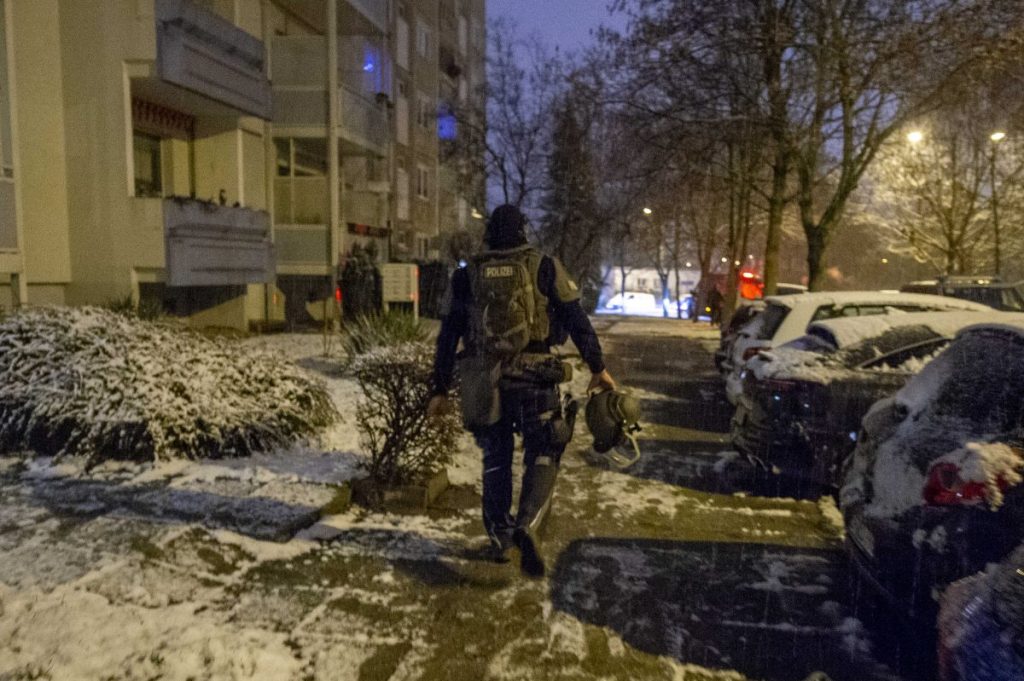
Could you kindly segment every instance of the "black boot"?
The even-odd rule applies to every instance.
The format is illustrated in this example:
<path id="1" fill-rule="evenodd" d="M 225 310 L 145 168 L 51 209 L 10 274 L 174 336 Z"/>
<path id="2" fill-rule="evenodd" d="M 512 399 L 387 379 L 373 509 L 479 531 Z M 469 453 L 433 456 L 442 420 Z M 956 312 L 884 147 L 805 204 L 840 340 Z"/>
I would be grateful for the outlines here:
<path id="1" fill-rule="evenodd" d="M 557 463 L 550 456 L 538 456 L 532 465 L 528 466 L 524 474 L 519 507 L 513 541 L 520 552 L 520 566 L 523 573 L 532 577 L 543 577 L 545 570 L 545 565 L 540 548 L 539 531 L 546 519 L 551 506 L 558 469 Z"/>
<path id="2" fill-rule="evenodd" d="M 513 535 L 513 540 L 520 553 L 520 569 L 524 575 L 535 578 L 542 578 L 545 573 L 546 567 L 537 536 L 528 528 L 517 528 Z"/>

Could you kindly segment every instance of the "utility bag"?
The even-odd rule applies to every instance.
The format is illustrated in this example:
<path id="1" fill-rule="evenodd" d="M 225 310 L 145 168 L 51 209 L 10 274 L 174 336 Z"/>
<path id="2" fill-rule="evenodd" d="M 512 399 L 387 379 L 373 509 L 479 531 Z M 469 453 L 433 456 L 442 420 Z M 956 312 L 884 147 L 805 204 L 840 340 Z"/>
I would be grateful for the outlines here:
<path id="1" fill-rule="evenodd" d="M 502 374 L 502 365 L 499 359 L 481 355 L 473 355 L 460 358 L 458 366 L 459 370 L 463 424 L 466 429 L 472 431 L 482 429 L 497 423 L 501 416 L 500 381 Z"/>

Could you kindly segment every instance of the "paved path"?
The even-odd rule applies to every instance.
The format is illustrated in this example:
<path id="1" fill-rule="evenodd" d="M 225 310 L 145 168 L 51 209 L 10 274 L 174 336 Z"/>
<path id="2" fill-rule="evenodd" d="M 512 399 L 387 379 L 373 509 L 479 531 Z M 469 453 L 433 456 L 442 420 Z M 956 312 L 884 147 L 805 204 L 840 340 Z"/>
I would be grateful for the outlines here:
<path id="1" fill-rule="evenodd" d="M 600 320 L 612 373 L 642 396 L 646 419 L 642 461 L 627 472 L 610 470 L 585 457 L 589 438 L 581 427 L 566 457 L 545 542 L 552 569 L 545 580 L 525 580 L 515 568 L 482 561 L 477 489 L 452 489 L 427 519 L 353 512 L 317 525 L 301 539 L 277 546 L 196 524 L 184 527 L 104 514 L 33 516 L 35 524 L 52 523 L 50 535 L 31 534 L 15 523 L 14 496 L 0 493 L 0 541 L 9 552 L 0 567 L 21 570 L 13 588 L 0 589 L 0 647 L 19 651 L 0 664 L 0 679 L 56 678 L 73 663 L 34 639 L 54 630 L 88 655 L 100 655 L 105 629 L 147 632 L 120 640 L 124 655 L 104 651 L 96 667 L 79 678 L 185 678 L 186 661 L 192 678 L 349 679 L 360 681 L 523 679 L 647 679 L 803 681 L 819 671 L 835 681 L 895 678 L 871 656 L 871 645 L 852 607 L 839 530 L 827 501 L 759 497 L 750 492 L 749 471 L 722 451 L 729 412 L 710 362 L 713 334 L 685 322 Z M 81 565 L 44 584 L 32 579 L 34 564 Z M 79 626 L 67 609 L 90 613 Z"/>

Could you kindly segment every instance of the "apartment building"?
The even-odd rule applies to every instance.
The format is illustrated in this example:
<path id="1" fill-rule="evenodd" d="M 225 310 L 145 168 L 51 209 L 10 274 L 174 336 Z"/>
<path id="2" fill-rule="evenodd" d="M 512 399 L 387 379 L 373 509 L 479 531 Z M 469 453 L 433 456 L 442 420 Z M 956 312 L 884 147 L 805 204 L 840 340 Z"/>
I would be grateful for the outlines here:
<path id="1" fill-rule="evenodd" d="M 0 146 L 4 159 L 0 197 L 0 281 L 7 284 L 3 304 L 95 304 L 130 297 L 158 299 L 170 312 L 203 322 L 245 327 L 249 321 L 275 316 L 267 292 L 274 279 L 272 228 L 267 209 L 269 122 L 272 112 L 259 0 L 3 0 L 0 4 L 0 117 Z"/>
<path id="2" fill-rule="evenodd" d="M 151 300 L 196 323 L 245 327 L 323 309 L 310 303 L 332 291 L 337 272 L 356 244 L 373 249 L 379 260 L 438 257 L 445 234 L 465 227 L 478 210 L 470 197 L 483 195 L 461 185 L 442 163 L 442 146 L 458 136 L 451 105 L 470 97 L 483 81 L 483 0 L 0 0 L 0 304 L 97 304 L 119 299 Z"/>
<path id="3" fill-rule="evenodd" d="M 483 189 L 465 184 L 445 161 L 444 145 L 456 144 L 460 133 L 453 113 L 479 95 L 484 81 L 484 0 L 308 0 L 273 0 L 270 46 L 274 109 L 273 135 L 278 156 L 273 197 L 278 283 L 289 300 L 289 318 L 301 313 L 300 301 L 311 301 L 323 296 L 324 287 L 356 246 L 371 249 L 379 260 L 430 260 L 442 256 L 446 237 L 481 219 Z M 307 305 L 315 316 L 317 305 Z"/>

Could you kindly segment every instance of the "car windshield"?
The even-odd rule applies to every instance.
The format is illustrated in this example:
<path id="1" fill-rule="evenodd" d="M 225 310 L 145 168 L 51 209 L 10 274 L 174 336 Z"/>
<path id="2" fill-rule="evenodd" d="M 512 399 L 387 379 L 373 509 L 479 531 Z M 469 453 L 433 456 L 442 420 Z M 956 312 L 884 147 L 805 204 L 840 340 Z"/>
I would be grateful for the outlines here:
<path id="1" fill-rule="evenodd" d="M 780 304 L 770 303 L 765 310 L 759 317 L 760 321 L 757 338 L 760 340 L 769 340 L 773 338 L 790 311 L 789 307 Z"/>
<path id="2" fill-rule="evenodd" d="M 900 398 L 916 409 L 923 408 L 938 417 L 948 417 L 972 422 L 978 432 L 1005 432 L 1020 427 L 1024 413 L 1024 340 L 1016 334 L 991 330 L 972 332 L 959 338 L 908 385 Z"/>

